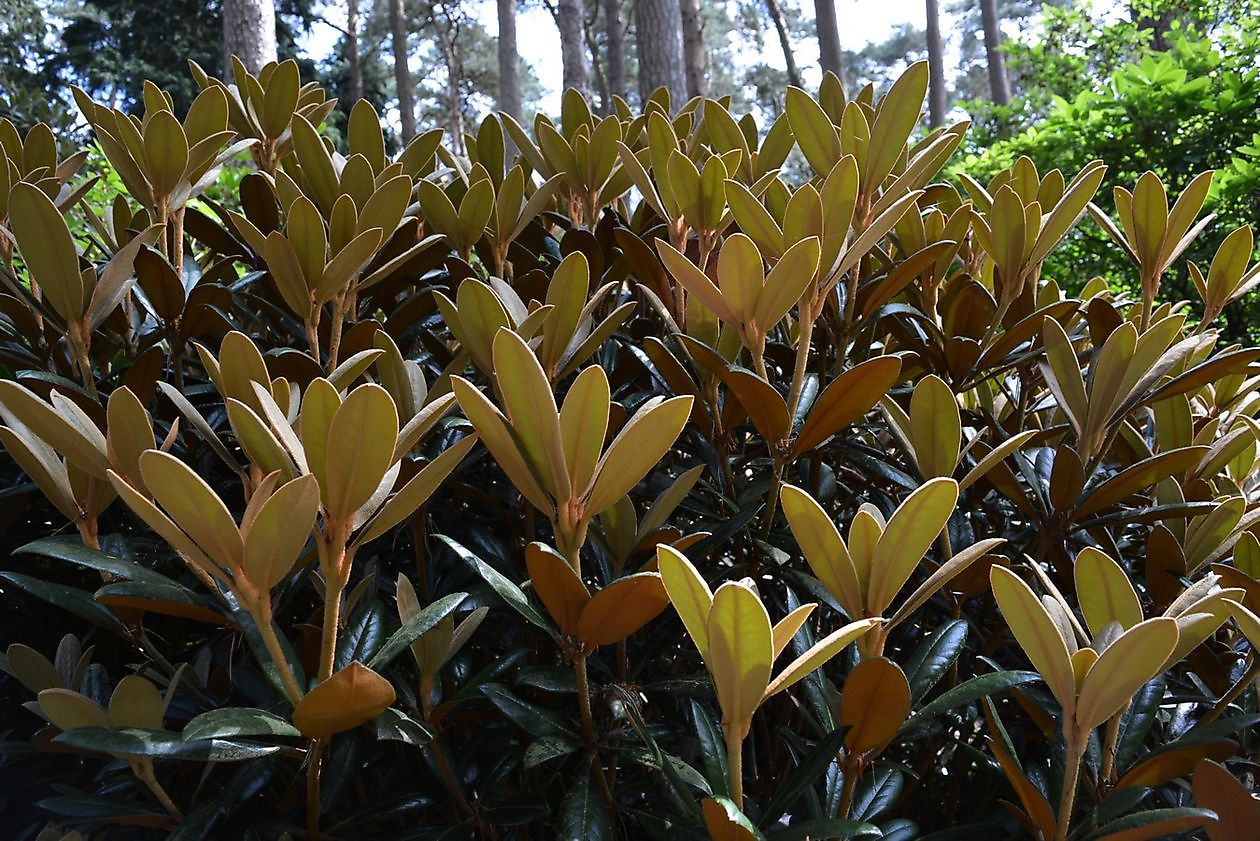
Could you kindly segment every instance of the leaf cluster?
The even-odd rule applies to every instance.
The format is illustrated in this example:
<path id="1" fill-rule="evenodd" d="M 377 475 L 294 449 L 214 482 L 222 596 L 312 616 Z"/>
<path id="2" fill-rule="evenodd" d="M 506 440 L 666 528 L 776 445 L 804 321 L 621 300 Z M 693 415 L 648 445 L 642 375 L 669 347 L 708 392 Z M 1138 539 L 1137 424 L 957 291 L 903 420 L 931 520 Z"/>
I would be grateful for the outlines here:
<path id="1" fill-rule="evenodd" d="M 1251 228 L 1237 227 L 1207 259 L 1186 260 L 1208 229 L 1209 172 L 1174 193 L 1152 172 L 1114 189 L 1109 211 L 1097 202 L 1107 163 L 1046 171 L 1024 156 L 994 174 L 941 175 L 969 125 L 919 130 L 928 69 L 916 63 L 881 97 L 826 78 L 817 96 L 790 88 L 784 112 L 765 126 L 720 98 L 671 103 L 665 92 L 602 116 L 571 91 L 557 120 L 490 116 L 451 148 L 435 130 L 389 156 L 380 118 L 365 101 L 351 107 L 340 148 L 321 129 L 336 103 L 287 61 L 221 81 L 194 64 L 189 108 L 151 83 L 136 114 L 75 97 L 119 179 L 107 190 L 76 175 L 84 156 L 59 157 L 53 131 L 0 125 L 0 482 L 0 527 L 14 538 L 0 581 L 6 618 L 0 808 L 15 837 L 599 838 L 1066 838 L 1247 837 L 1258 808 L 1241 780 L 1256 749 L 1260 576 L 1260 349 L 1228 344 L 1214 326 L 1260 281 Z M 1093 280 L 1072 293 L 1045 269 L 1074 230 L 1096 229 L 1125 262 L 1129 285 Z M 236 187 L 207 197 L 217 166 L 248 149 L 255 167 Z M 1195 300 L 1169 302 L 1165 276 L 1186 266 Z M 780 170 L 798 150 L 810 177 L 797 184 Z"/>

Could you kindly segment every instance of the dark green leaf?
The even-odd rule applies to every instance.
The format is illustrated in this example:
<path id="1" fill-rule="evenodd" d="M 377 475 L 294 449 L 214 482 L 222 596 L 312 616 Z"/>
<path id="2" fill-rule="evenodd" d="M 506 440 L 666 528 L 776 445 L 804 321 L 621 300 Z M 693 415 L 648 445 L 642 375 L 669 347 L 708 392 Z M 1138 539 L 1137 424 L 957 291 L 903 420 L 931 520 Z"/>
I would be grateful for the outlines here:
<path id="1" fill-rule="evenodd" d="M 194 741 L 228 737 L 273 735 L 298 737 L 301 733 L 286 720 L 272 713 L 257 708 L 224 708 L 208 711 L 197 716 L 186 725 L 181 736 L 186 741 Z"/>
<path id="2" fill-rule="evenodd" d="M 279 750 L 278 746 L 221 739 L 205 739 L 186 741 L 177 733 L 167 731 L 136 728 L 78 727 L 60 734 L 52 741 L 72 747 L 122 756 L 142 756 L 200 761 L 226 762 L 247 760 L 273 753 Z"/>
<path id="3" fill-rule="evenodd" d="M 902 732 L 927 721 L 945 711 L 1013 687 L 1041 680 L 1040 676 L 1036 672 L 1024 671 L 1002 671 L 972 678 L 943 693 L 913 714 L 901 727 Z"/>
<path id="4" fill-rule="evenodd" d="M 604 841 L 613 837 L 608 814 L 597 788 L 588 775 L 583 775 L 569 791 L 561 806 L 560 820 L 558 837 L 560 841 Z M 597 766 L 592 773 L 602 773 L 602 768 Z"/>
<path id="5" fill-rule="evenodd" d="M 125 633 L 125 625 L 105 607 L 96 601 L 91 594 L 73 587 L 43 581 L 20 573 L 5 571 L 0 573 L 0 579 L 6 580 L 36 597 L 63 609 L 92 624 L 121 633 Z"/>
<path id="6" fill-rule="evenodd" d="M 385 667 L 414 641 L 435 626 L 444 618 L 458 607 L 467 597 L 467 593 L 455 593 L 441 598 L 431 604 L 414 616 L 401 628 L 389 637 L 366 665 L 378 672 Z"/>

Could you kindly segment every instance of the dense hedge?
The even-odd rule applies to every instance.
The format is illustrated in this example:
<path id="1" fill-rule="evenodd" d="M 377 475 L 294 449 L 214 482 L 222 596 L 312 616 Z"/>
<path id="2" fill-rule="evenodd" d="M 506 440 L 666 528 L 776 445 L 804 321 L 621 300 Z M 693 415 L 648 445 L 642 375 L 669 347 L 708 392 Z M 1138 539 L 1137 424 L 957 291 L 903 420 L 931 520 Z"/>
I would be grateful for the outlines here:
<path id="1" fill-rule="evenodd" d="M 364 102 L 350 109 L 344 150 L 320 137 L 334 104 L 289 61 L 225 83 L 193 68 L 201 94 L 182 118 L 154 86 L 139 117 L 75 96 L 124 192 L 106 198 L 47 128 L 2 125 L 0 405 L 5 534 L 23 536 L 0 576 L 8 635 L 0 807 L 8 837 L 347 838 L 1060 838 L 1244 837 L 1252 831 L 1260 558 L 1255 488 L 1260 350 L 1221 344 L 1212 323 L 1260 279 L 1248 227 L 1229 234 L 1210 265 L 1191 267 L 1201 300 L 1164 302 L 1159 283 L 1198 234 L 1210 175 L 1193 179 L 1173 204 L 1153 174 L 1115 193 L 1115 219 L 1089 204 L 1105 175 L 1101 161 L 1064 174 L 1022 158 L 990 181 L 935 182 L 968 126 L 917 132 L 928 72 L 916 64 L 880 99 L 868 87 L 850 101 L 830 76 L 816 99 L 791 88 L 783 115 L 766 127 L 712 99 L 598 116 L 570 91 L 558 122 L 488 117 L 454 157 L 433 130 L 388 156 L 377 114 Z M 1132 261 L 1135 296 L 1042 274 L 1047 257 L 1076 224 L 1099 226 Z M 223 161 L 248 154 L 255 168 L 220 202 L 205 195 Z M 779 171 L 796 147 L 815 177 L 793 185 Z"/>

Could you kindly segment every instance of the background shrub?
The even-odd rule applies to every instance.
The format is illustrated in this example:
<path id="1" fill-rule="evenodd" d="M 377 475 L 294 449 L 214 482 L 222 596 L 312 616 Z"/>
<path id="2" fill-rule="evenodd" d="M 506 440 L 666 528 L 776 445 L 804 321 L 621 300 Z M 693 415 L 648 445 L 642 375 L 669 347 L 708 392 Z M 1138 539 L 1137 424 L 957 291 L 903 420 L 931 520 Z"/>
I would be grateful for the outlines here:
<path id="1" fill-rule="evenodd" d="M 558 123 L 488 117 L 453 156 L 430 131 L 390 159 L 374 109 L 355 104 L 339 152 L 319 132 L 334 103 L 287 61 L 225 83 L 192 66 L 197 93 L 186 113 L 154 85 L 136 116 L 75 96 L 118 187 L 77 177 L 85 154 L 62 157 L 51 130 L 0 128 L 5 159 L 0 417 L 13 559 L 1 574 L 8 634 L 2 812 L 15 837 L 58 838 L 72 829 L 124 837 L 375 837 L 1058 838 L 1245 837 L 1258 809 L 1248 790 L 1255 746 L 1259 554 L 1254 499 L 1258 349 L 1227 344 L 1212 325 L 1260 279 L 1247 226 L 1187 271 L 1199 299 L 1170 304 L 1160 290 L 1207 226 L 1208 173 L 1171 195 L 1153 172 L 1117 187 L 1111 213 L 1089 204 L 1108 174 L 1103 161 L 1044 173 L 1026 156 L 992 175 L 937 181 L 968 126 L 915 132 L 927 87 L 927 65 L 915 64 L 880 98 L 868 86 L 849 99 L 830 75 L 817 98 L 789 88 L 785 113 L 768 127 L 706 98 L 598 117 L 571 91 Z M 1130 265 L 1124 287 L 1045 271 L 1077 223 L 1097 226 Z M 244 154 L 253 170 L 207 194 L 219 166 Z M 798 149 L 810 180 L 788 184 L 778 169 Z"/>

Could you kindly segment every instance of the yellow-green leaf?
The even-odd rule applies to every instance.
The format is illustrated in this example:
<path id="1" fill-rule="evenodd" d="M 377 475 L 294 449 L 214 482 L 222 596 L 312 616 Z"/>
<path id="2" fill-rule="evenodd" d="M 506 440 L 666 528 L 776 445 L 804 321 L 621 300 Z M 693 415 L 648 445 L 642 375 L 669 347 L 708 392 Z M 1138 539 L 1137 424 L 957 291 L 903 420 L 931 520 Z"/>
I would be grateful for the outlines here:
<path id="1" fill-rule="evenodd" d="M 773 656 L 771 625 L 766 610 L 754 592 L 745 584 L 738 582 L 726 582 L 715 592 L 707 626 L 709 640 L 708 663 L 725 722 L 741 731 L 747 727 L 768 686 Z"/>
<path id="2" fill-rule="evenodd" d="M 371 498 L 393 462 L 394 448 L 398 433 L 398 418 L 394 404 L 385 389 L 373 384 L 365 384 L 353 390 L 337 410 L 328 430 L 326 460 L 328 495 L 325 501 L 329 515 L 336 519 L 348 522 L 355 512 Z"/>
<path id="3" fill-rule="evenodd" d="M 1075 680 L 1069 651 L 1054 621 L 1029 586 L 1014 573 L 999 564 L 990 569 L 990 581 L 995 598 L 1013 635 L 1066 713 L 1071 714 L 1076 702 Z"/>
<path id="4" fill-rule="evenodd" d="M 704 579 L 686 557 L 676 549 L 663 544 L 657 544 L 657 565 L 664 585 L 670 600 L 700 653 L 707 661 L 709 648 L 708 620 L 713 601 L 713 595 Z"/>
<path id="5" fill-rule="evenodd" d="M 1121 711 L 1139 688 L 1162 670 L 1166 659 L 1176 646 L 1178 639 L 1177 621 L 1164 616 L 1142 622 L 1129 629 L 1107 648 L 1089 671 L 1083 683 L 1074 713 L 1077 725 L 1084 734 L 1100 725 Z"/>
<path id="6" fill-rule="evenodd" d="M 1104 625 L 1112 621 L 1117 622 L 1126 630 L 1142 621 L 1143 615 L 1140 602 L 1125 572 L 1113 559 L 1094 547 L 1086 547 L 1077 556 L 1074 567 L 1074 575 L 1078 602 L 1088 627 L 1093 634 L 1098 634 Z"/>

